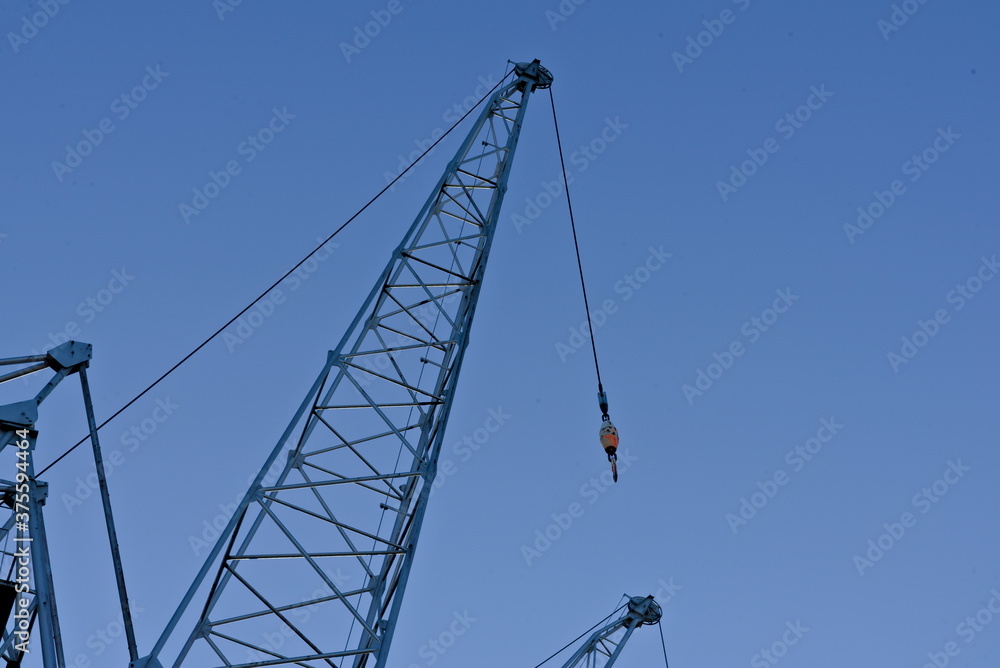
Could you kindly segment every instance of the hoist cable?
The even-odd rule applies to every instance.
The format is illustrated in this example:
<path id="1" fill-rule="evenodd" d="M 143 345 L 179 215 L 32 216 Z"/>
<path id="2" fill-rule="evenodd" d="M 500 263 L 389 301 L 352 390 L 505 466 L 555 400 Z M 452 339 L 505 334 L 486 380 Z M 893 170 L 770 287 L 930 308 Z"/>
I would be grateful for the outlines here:
<path id="1" fill-rule="evenodd" d="M 663 649 L 663 654 L 666 668 L 669 668 L 669 663 L 667 657 L 667 652 L 665 646 L 662 624 L 662 620 L 657 622 L 657 625 L 659 628 L 661 640 L 661 645 Z"/>
<path id="2" fill-rule="evenodd" d="M 98 431 L 103 428 L 164 380 L 183 364 L 213 340 L 287 278 L 335 237 L 367 209 L 428 154 L 463 121 L 467 116 L 505 82 L 509 72 L 439 138 L 435 141 L 415 160 L 316 247 L 261 293 L 252 301 L 196 347 L 144 389 L 97 426 Z M 89 433 L 39 471 L 36 476 L 42 475 L 90 438 Z"/>
<path id="3" fill-rule="evenodd" d="M 549 90 L 554 125 L 563 178 L 576 257 L 584 301 L 591 344 L 600 393 L 603 393 L 603 389 L 596 347 L 585 282 L 572 205 L 571 201 L 568 181 L 558 124 L 554 101 L 551 86 Z"/>

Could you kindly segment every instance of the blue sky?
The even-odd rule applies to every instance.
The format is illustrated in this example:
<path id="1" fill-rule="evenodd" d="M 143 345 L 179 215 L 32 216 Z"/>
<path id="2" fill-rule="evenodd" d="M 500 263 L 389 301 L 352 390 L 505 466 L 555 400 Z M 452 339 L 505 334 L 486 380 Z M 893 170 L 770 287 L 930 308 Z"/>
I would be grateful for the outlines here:
<path id="1" fill-rule="evenodd" d="M 67 335 L 95 345 L 90 376 L 99 419 L 109 415 L 247 304 L 385 185 L 409 157 L 505 74 L 507 60 L 539 60 L 551 71 L 592 308 L 603 313 L 596 335 L 611 412 L 631 461 L 616 486 L 603 486 L 593 365 L 574 331 L 584 320 L 564 198 L 544 196 L 560 170 L 546 94 L 529 104 L 442 458 L 454 463 L 431 500 L 390 666 L 532 666 L 610 612 L 622 593 L 659 595 L 672 665 L 774 665 L 761 652 L 786 649 L 781 666 L 924 665 L 935 656 L 953 666 L 994 665 L 1000 652 L 1000 579 L 996 508 L 998 266 L 996 5 L 982 1 L 790 4 L 721 0 L 675 4 L 587 2 L 433 3 L 403 0 L 368 44 L 355 38 L 392 3 L 137 3 L 17 2 L 1 9 L 6 130 L 1 136 L 4 215 L 0 225 L 0 274 L 6 318 L 0 357 L 40 352 Z M 255 473 L 465 133 L 459 130 L 357 221 L 274 302 L 259 326 L 215 341 L 101 432 L 107 458 L 118 451 L 110 482 L 141 649 L 148 651 L 200 564 L 198 540 Z M 67 654 L 101 667 L 126 665 L 125 641 L 113 638 L 117 610 L 99 501 L 84 494 L 92 463 L 82 448 L 47 473 L 52 495 L 46 511 Z M 38 459 L 46 464 L 86 429 L 74 378 L 42 405 Z M 662 661 L 657 630 L 640 629 L 618 666 L 653 666 Z M 536 558 L 524 552 L 575 502 L 583 512 Z M 468 627 L 444 653 L 428 649 L 459 615 Z M 16 381 L 0 389 L 3 403 L 27 398 L 35 385 Z M 481 430 L 500 414 L 503 424 L 484 441 Z M 201 202 L 213 173 L 222 188 Z"/>

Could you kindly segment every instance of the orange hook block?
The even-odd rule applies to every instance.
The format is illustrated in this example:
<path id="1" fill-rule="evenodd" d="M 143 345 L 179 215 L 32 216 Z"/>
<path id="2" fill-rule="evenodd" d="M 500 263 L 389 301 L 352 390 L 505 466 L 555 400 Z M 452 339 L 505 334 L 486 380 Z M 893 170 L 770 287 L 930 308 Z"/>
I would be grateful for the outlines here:
<path id="1" fill-rule="evenodd" d="M 599 434 L 601 445 L 605 451 L 610 456 L 615 455 L 619 442 L 619 435 L 617 430 L 610 420 L 605 420 L 600 427 Z"/>

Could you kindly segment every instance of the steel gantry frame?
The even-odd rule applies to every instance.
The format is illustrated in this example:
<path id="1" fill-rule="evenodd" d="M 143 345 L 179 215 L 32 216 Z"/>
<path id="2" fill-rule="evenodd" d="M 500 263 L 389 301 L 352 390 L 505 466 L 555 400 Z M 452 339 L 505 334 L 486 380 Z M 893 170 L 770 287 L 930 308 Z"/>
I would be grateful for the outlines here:
<path id="1" fill-rule="evenodd" d="M 149 656 L 132 663 L 133 668 L 165 666 L 164 649 L 183 620 L 195 618 L 188 610 L 203 588 L 208 594 L 190 633 L 178 640 L 173 666 L 226 667 L 277 666 L 384 668 L 413 560 L 498 217 L 530 93 L 550 85 L 553 76 L 536 61 L 515 65 L 512 82 L 502 85 L 489 100 L 338 346 L 328 354 L 326 363 L 241 502 Z"/>
<path id="2" fill-rule="evenodd" d="M 50 349 L 46 354 L 0 359 L 0 366 L 20 366 L 0 376 L 0 384 L 49 369 L 55 372 L 33 399 L 0 406 L 0 452 L 14 455 L 16 462 L 14 480 L 0 480 L 0 513 L 10 512 L 0 527 L 0 544 L 7 545 L 10 538 L 14 551 L 2 550 L 2 557 L 13 561 L 10 571 L 17 574 L 17 582 L 4 580 L 0 586 L 14 597 L 0 645 L 0 656 L 9 668 L 20 666 L 36 620 L 39 632 L 34 640 L 41 646 L 43 668 L 64 668 L 65 663 L 43 512 L 48 490 L 47 484 L 36 480 L 34 453 L 38 433 L 35 429 L 39 406 L 65 378 L 73 374 L 79 374 L 99 490 L 102 502 L 130 659 L 135 660 L 138 655 L 103 461 L 98 436 L 87 371 L 92 355 L 92 345 L 83 342 L 69 341 Z"/>

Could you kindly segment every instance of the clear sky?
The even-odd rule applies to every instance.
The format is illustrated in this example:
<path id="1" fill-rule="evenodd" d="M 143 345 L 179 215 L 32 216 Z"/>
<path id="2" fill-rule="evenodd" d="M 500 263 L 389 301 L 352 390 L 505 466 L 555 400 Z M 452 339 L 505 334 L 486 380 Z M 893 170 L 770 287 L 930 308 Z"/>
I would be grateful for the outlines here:
<path id="1" fill-rule="evenodd" d="M 453 463 L 431 500 L 390 661 L 391 667 L 533 666 L 612 610 L 622 593 L 659 596 L 671 666 L 989 666 L 1000 661 L 1000 577 L 997 347 L 1000 237 L 997 230 L 998 6 L 985 0 L 809 3 L 714 0 L 680 3 L 584 1 L 280 3 L 192 0 L 161 4 L 15 0 L 0 7 L 5 124 L 0 136 L 0 280 L 4 317 L 0 358 L 44 350 L 68 335 L 95 345 L 90 377 L 99 419 L 108 416 L 220 326 L 361 206 L 506 71 L 506 61 L 538 59 L 551 70 L 606 387 L 624 451 L 618 485 L 604 485 L 594 369 L 578 329 L 584 318 L 564 198 L 545 195 L 560 169 L 546 93 L 530 102 L 442 457 Z M 141 649 L 148 651 L 201 563 L 209 527 L 245 489 L 458 145 L 460 131 L 352 225 L 255 328 L 216 340 L 102 431 L 124 560 Z M 69 665 L 126 666 L 100 503 L 85 482 L 94 464 L 82 447 L 46 474 L 52 493 L 45 511 Z M 43 404 L 37 460 L 48 463 L 86 431 L 75 378 Z M 663 660 L 656 628 L 636 633 L 618 666 L 656 666 Z M 18 381 L 1 388 L 3 403 L 28 398 L 37 385 Z M 433 649 L 458 615 L 463 633 L 443 652 Z M 574 503 L 578 511 L 567 529 L 554 524 Z"/>

